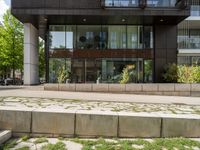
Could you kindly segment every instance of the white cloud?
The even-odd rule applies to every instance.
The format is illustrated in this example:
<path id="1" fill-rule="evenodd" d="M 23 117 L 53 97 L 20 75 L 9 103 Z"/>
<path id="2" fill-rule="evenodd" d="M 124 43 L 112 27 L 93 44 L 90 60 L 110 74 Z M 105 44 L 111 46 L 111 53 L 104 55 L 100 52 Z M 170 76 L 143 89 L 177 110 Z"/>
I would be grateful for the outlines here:
<path id="1" fill-rule="evenodd" d="M 9 6 L 6 4 L 5 0 L 0 0 L 0 22 L 2 22 L 3 18 L 3 14 L 5 13 L 8 8 L 9 10 Z"/>

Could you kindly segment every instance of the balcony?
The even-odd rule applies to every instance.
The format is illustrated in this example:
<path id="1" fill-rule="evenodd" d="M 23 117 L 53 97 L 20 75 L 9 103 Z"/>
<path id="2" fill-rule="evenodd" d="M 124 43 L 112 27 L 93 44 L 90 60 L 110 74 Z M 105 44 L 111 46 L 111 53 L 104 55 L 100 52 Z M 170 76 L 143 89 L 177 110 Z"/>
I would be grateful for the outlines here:
<path id="1" fill-rule="evenodd" d="M 147 7 L 154 8 L 181 8 L 183 9 L 189 6 L 189 1 L 187 0 L 101 0 L 101 3 L 102 7 L 107 8 L 111 7 L 110 8 L 133 7 L 131 8 L 138 7 L 143 8 L 143 9 Z"/>

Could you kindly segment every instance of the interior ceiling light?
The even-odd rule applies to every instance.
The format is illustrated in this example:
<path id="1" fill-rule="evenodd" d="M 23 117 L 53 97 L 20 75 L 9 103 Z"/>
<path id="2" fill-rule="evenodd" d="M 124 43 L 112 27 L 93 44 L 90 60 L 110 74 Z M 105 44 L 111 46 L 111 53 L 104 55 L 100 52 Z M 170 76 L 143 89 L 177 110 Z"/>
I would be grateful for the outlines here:
<path id="1" fill-rule="evenodd" d="M 120 21 L 124 22 L 127 20 L 123 19 Z"/>
<path id="2" fill-rule="evenodd" d="M 160 22 L 163 22 L 165 20 L 161 19 L 160 18 Z"/>
<path id="3" fill-rule="evenodd" d="M 86 22 L 87 21 L 85 17 L 83 20 L 83 22 Z"/>

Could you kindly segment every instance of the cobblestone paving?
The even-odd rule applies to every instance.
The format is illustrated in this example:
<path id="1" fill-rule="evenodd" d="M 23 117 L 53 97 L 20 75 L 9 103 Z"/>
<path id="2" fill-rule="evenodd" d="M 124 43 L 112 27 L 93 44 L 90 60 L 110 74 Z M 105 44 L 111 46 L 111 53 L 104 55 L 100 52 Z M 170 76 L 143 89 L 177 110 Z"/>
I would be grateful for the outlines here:
<path id="1" fill-rule="evenodd" d="M 139 113 L 141 112 L 154 113 L 173 114 L 195 114 L 200 115 L 200 105 L 192 105 L 170 104 L 144 104 L 140 103 L 118 102 L 114 102 L 92 101 L 71 100 L 65 99 L 57 99 L 41 98 L 37 98 L 15 97 L 1 97 L 0 100 L 0 107 L 6 107 L 21 108 L 19 109 L 26 108 L 30 108 L 37 109 L 41 108 L 48 109 L 71 110 L 88 110 L 103 111 L 124 112 L 135 112 Z"/>

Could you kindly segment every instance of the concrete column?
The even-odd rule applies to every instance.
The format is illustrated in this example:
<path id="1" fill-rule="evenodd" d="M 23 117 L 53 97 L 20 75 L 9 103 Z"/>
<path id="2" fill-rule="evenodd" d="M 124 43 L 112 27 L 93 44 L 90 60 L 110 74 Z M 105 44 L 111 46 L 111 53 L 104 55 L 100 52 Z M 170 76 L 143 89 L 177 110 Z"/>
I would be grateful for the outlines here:
<path id="1" fill-rule="evenodd" d="M 38 31 L 33 25 L 29 23 L 25 23 L 24 26 L 24 84 L 27 85 L 32 85 L 39 84 L 39 59 L 38 52 L 39 54 L 38 48 L 39 50 L 38 43 Z"/>

